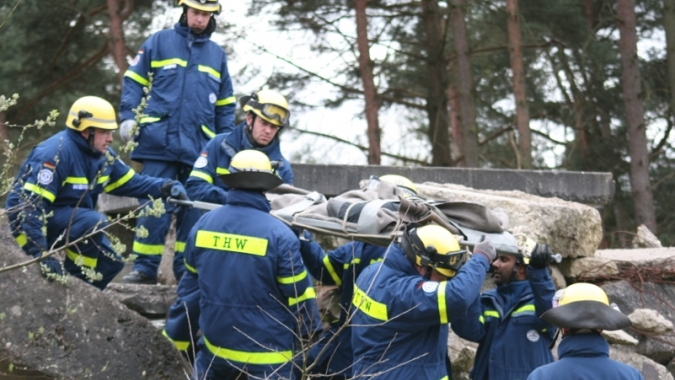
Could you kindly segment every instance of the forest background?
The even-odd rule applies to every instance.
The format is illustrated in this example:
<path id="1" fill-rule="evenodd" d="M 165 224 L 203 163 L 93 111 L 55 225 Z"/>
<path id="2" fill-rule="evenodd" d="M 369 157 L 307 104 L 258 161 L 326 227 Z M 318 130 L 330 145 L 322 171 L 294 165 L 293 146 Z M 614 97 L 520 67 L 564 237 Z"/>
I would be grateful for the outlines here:
<path id="1" fill-rule="evenodd" d="M 606 247 L 624 247 L 639 224 L 647 225 L 667 247 L 675 243 L 675 204 L 668 195 L 675 193 L 675 136 L 671 136 L 675 114 L 675 0 L 265 0 L 223 1 L 214 40 L 227 51 L 236 96 L 246 95 L 266 86 L 280 91 L 291 100 L 292 127 L 281 135 L 283 152 L 294 163 L 442 166 L 611 172 L 616 184 L 614 201 L 601 207 Z M 74 100 L 85 95 L 102 96 L 118 106 L 123 74 L 143 41 L 153 32 L 173 26 L 181 12 L 173 0 L 0 0 L 0 95 L 20 94 L 16 105 L 0 114 L 0 139 L 15 143 L 22 126 L 46 117 L 55 108 L 61 115 L 55 126 L 30 131 L 17 147 L 20 161 L 33 146 L 63 128 L 67 110 Z M 3 146 L 6 154 L 12 149 L 6 142 Z"/>

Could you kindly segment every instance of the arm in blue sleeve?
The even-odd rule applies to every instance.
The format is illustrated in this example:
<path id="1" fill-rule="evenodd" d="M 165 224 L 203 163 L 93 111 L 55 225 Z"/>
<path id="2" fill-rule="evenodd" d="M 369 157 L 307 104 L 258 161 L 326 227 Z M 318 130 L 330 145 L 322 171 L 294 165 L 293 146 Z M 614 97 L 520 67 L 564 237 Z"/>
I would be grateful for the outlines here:
<path id="1" fill-rule="evenodd" d="M 485 320 L 483 316 L 483 305 L 479 296 L 468 308 L 465 316 L 461 318 L 453 319 L 451 326 L 452 330 L 460 337 L 467 340 L 479 343 L 484 339 L 487 329 L 485 325 Z"/>
<path id="2" fill-rule="evenodd" d="M 133 169 L 127 165 L 119 158 L 115 157 L 110 164 L 112 168 L 108 182 L 104 189 L 106 193 L 123 196 L 127 196 L 146 199 L 149 197 L 158 198 L 162 197 L 160 187 L 168 181 L 164 178 L 158 178 L 135 173 Z"/>
<path id="3" fill-rule="evenodd" d="M 190 199 L 195 200 L 220 204 L 225 204 L 227 200 L 227 191 L 216 184 L 218 180 L 218 165 L 221 161 L 225 160 L 229 168 L 229 160 L 222 156 L 219 147 L 223 139 L 218 136 L 208 142 L 200 156 L 195 163 L 191 172 L 186 182 L 186 190 Z"/>
<path id="4" fill-rule="evenodd" d="M 342 285 L 342 276 L 345 263 L 349 263 L 353 253 L 354 243 L 348 243 L 327 254 L 317 242 L 313 241 L 300 241 L 300 250 L 303 261 L 312 276 L 323 284 L 328 285 Z"/>
<path id="5" fill-rule="evenodd" d="M 143 87 L 148 87 L 150 83 L 149 74 L 152 70 L 150 63 L 151 60 L 153 36 L 145 41 L 134 60 L 135 63 L 127 69 L 124 75 L 122 92 L 120 104 L 120 120 L 122 121 L 135 119 L 136 116 L 133 110 L 138 107 L 144 95 Z"/>
<path id="6" fill-rule="evenodd" d="M 480 296 L 480 289 L 484 281 L 490 265 L 487 259 L 482 255 L 473 255 L 471 258 L 447 284 L 445 293 L 446 299 L 446 308 L 448 315 L 448 320 L 454 322 L 454 320 L 465 316 L 469 308 Z"/>
<path id="7" fill-rule="evenodd" d="M 218 134 L 231 132 L 234 128 L 236 103 L 236 99 L 233 92 L 233 88 L 227 65 L 227 58 L 224 56 L 220 70 L 221 76 L 221 80 L 218 99 L 216 103 L 216 132 Z"/>
<path id="8" fill-rule="evenodd" d="M 551 309 L 553 300 L 556 290 L 552 279 L 550 276 L 548 268 L 536 269 L 529 266 L 527 268 L 527 277 L 530 283 L 534 296 L 535 311 L 537 316 L 541 316 L 545 312 Z M 540 331 L 546 330 L 546 332 L 550 335 L 551 339 L 555 333 L 556 329 L 553 325 L 541 319 L 537 320 L 543 325 L 541 327 L 537 326 Z"/>

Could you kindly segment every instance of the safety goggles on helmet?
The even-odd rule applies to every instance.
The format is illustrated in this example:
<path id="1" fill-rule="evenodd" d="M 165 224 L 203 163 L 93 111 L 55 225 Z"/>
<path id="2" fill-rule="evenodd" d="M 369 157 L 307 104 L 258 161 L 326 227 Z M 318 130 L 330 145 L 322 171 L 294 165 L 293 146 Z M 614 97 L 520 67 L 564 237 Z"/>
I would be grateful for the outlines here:
<path id="1" fill-rule="evenodd" d="M 451 233 L 442 227 L 435 225 L 428 225 L 420 227 L 416 225 L 413 224 L 406 226 L 403 234 L 402 243 L 405 254 L 418 265 L 435 269 L 441 274 L 449 278 L 453 278 L 467 260 L 468 255 L 466 250 L 461 249 L 457 241 Z"/>
<path id="2" fill-rule="evenodd" d="M 177 0 L 177 6 L 187 6 L 191 8 L 201 10 L 201 11 L 212 12 L 217 15 L 221 12 L 222 8 L 218 1 L 219 0 Z"/>
<path id="3" fill-rule="evenodd" d="M 278 105 L 274 104 L 265 103 L 265 104 L 259 102 L 252 98 L 246 103 L 255 111 L 256 110 L 260 112 L 259 116 L 260 116 L 267 120 L 267 121 L 280 126 L 287 126 L 289 121 L 290 116 L 290 112 L 286 109 Z"/>

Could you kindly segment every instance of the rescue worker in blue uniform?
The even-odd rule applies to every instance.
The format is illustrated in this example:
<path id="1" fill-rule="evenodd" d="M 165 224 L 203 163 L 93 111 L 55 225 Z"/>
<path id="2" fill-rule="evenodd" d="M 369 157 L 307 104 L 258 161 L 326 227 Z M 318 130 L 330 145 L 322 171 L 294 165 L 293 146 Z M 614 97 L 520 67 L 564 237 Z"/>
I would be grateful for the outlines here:
<path id="1" fill-rule="evenodd" d="M 309 362 L 316 365 L 312 373 L 321 375 L 322 379 L 338 380 L 352 378 L 352 365 L 351 326 L 347 321 L 354 292 L 354 282 L 361 272 L 369 265 L 384 260 L 388 251 L 387 247 L 354 241 L 341 246 L 326 254 L 317 242 L 303 238 L 307 235 L 301 235 L 301 246 L 300 250 L 304 262 L 311 275 L 323 285 L 337 285 L 340 290 L 340 311 L 339 319 L 330 321 L 330 329 L 326 331 L 310 351 Z M 402 176 L 394 175 L 384 175 L 376 180 L 394 184 L 406 196 L 417 197 L 416 186 L 408 179 Z"/>
<path id="2" fill-rule="evenodd" d="M 230 133 L 217 135 L 208 143 L 195 163 L 186 184 L 186 188 L 192 199 L 211 203 L 226 204 L 228 188 L 218 176 L 227 173 L 232 158 L 237 152 L 248 149 L 258 150 L 266 154 L 270 160 L 276 162 L 278 174 L 286 184 L 293 184 L 293 174 L 290 163 L 283 156 L 280 149 L 279 134 L 282 129 L 289 124 L 290 113 L 286 98 L 275 90 L 262 90 L 258 93 L 240 98 L 239 102 L 246 114 L 246 120 L 240 124 Z"/>
<path id="3" fill-rule="evenodd" d="M 220 177 L 230 189 L 226 205 L 203 215 L 190 233 L 185 253 L 186 273 L 178 287 L 178 299 L 169 312 L 165 333 L 179 349 L 188 348 L 191 339 L 190 332 L 202 331 L 195 363 L 195 373 L 197 379 L 232 379 L 248 375 L 252 378 L 281 379 L 292 378 L 295 351 L 300 348 L 298 338 L 303 332 L 299 325 L 299 315 L 316 314 L 315 293 L 299 252 L 300 246 L 297 236 L 283 223 L 269 214 L 270 205 L 263 193 L 279 185 L 283 182 L 274 174 L 270 161 L 264 153 L 254 150 L 244 150 L 233 156 L 228 172 Z M 196 317 L 199 325 L 186 328 Z"/>
<path id="4" fill-rule="evenodd" d="M 637 369 L 609 358 L 609 345 L 601 334 L 603 330 L 613 331 L 630 327 L 631 321 L 624 314 L 610 305 L 607 295 L 600 287 L 587 283 L 576 283 L 557 292 L 553 308 L 541 315 L 542 319 L 561 329 L 563 338 L 558 346 L 558 361 L 537 368 L 529 375 L 528 380 L 598 380 L 602 379 L 623 380 L 644 380 L 643 376 Z"/>
<path id="5" fill-rule="evenodd" d="M 368 266 L 358 278 L 354 289 L 352 327 L 352 343 L 354 359 L 353 375 L 376 379 L 412 379 L 447 380 L 452 373 L 447 353 L 448 323 L 463 316 L 469 306 L 479 295 L 480 288 L 496 252 L 488 238 L 475 245 L 472 257 L 467 261 L 467 252 L 461 249 L 457 241 L 449 231 L 437 225 L 431 224 L 420 227 L 413 224 L 406 226 L 400 244 L 391 244 L 385 261 Z"/>
<path id="6" fill-rule="evenodd" d="M 120 135 L 125 142 L 133 138 L 137 145 L 130 155 L 133 160 L 143 163 L 143 174 L 177 180 L 184 184 L 196 159 L 207 142 L 217 134 L 231 131 L 234 126 L 235 99 L 224 50 L 209 38 L 216 28 L 215 16 L 222 9 L 217 0 L 179 0 L 177 4 L 183 7 L 182 16 L 174 28 L 157 32 L 145 41 L 124 77 L 120 109 L 121 116 Z M 133 271 L 122 280 L 128 283 L 155 283 L 167 232 L 170 225 L 170 216 L 166 215 L 160 218 L 152 217 L 139 218 L 138 223 L 151 232 L 147 237 L 135 236 L 133 251 L 137 256 Z M 200 215 L 199 210 L 184 208 L 177 214 L 175 252 L 173 267 L 174 274 L 178 280 L 184 272 L 182 254 L 188 232 Z M 136 110 L 144 99 L 144 87 L 150 87 L 147 99 L 147 105 L 136 123 Z"/>
<path id="7" fill-rule="evenodd" d="M 135 174 L 134 170 L 122 162 L 109 145 L 113 141 L 112 133 L 117 127 L 115 111 L 112 105 L 102 98 L 87 96 L 77 100 L 70 109 L 66 122 L 67 128 L 35 147 L 20 168 L 6 202 L 7 213 L 14 237 L 27 254 L 37 258 L 53 247 L 65 246 L 66 258 L 63 264 L 52 255 L 41 260 L 42 272 L 49 278 L 65 274 L 64 270 L 74 276 L 87 281 L 101 290 L 122 270 L 124 264 L 105 234 L 101 231 L 108 225 L 106 216 L 94 210 L 99 194 L 103 192 L 117 195 L 144 198 L 158 198 L 169 193 L 172 188 L 176 195 L 185 197 L 185 191 L 180 183 L 164 179 Z M 73 244 L 69 244 L 83 237 L 87 238 Z"/>
<path id="8" fill-rule="evenodd" d="M 532 241 L 530 245 L 523 248 L 529 254 L 513 255 L 499 254 L 492 266 L 494 270 L 493 277 L 497 288 L 486 291 L 470 307 L 464 317 L 453 322 L 450 326 L 459 337 L 479 344 L 470 376 L 472 380 L 508 380 L 525 379 L 536 367 L 553 362 L 553 357 L 549 348 L 554 340 L 556 328 L 539 317 L 552 307 L 552 301 L 556 291 L 548 269 L 552 254 L 548 244 L 536 244 Z"/>

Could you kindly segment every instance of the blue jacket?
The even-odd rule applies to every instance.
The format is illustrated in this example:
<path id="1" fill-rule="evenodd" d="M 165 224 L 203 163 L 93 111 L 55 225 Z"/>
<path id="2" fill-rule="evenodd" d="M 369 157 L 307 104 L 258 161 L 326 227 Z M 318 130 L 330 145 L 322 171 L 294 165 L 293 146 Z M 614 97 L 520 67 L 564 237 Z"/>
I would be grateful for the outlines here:
<path id="1" fill-rule="evenodd" d="M 99 194 L 105 192 L 117 195 L 144 198 L 150 196 L 157 198 L 162 196 L 160 188 L 167 180 L 137 174 L 119 158 L 113 150 L 109 148 L 106 154 L 93 150 L 79 132 L 66 128 L 35 147 L 28 156 L 20 168 L 6 202 L 6 206 L 10 220 L 19 221 L 21 234 L 15 231 L 20 246 L 29 254 L 34 254 L 47 248 L 46 236 L 41 232 L 45 222 L 41 217 L 43 212 L 47 214 L 53 209 L 66 206 L 95 209 Z"/>
<path id="2" fill-rule="evenodd" d="M 371 265 L 365 269 L 357 279 L 354 290 L 352 328 L 352 345 L 354 352 L 354 376 L 380 374 L 372 378 L 397 380 L 402 379 L 436 380 L 447 379 L 449 369 L 446 365 L 447 351 L 448 322 L 463 316 L 471 303 L 477 298 L 489 266 L 488 260 L 482 255 L 474 255 L 450 281 L 434 282 L 425 280 L 417 271 L 398 245 L 392 245 L 385 261 Z"/>
<path id="3" fill-rule="evenodd" d="M 163 161 L 178 162 L 191 166 L 206 143 L 217 134 L 230 131 L 234 125 L 235 99 L 224 50 L 210 39 L 210 34 L 194 35 L 187 26 L 177 24 L 172 28 L 155 33 L 145 41 L 129 69 L 125 72 L 120 108 L 120 117 L 122 121 L 136 118 L 134 110 L 139 106 L 144 95 L 143 88 L 150 84 L 150 73 L 152 81 L 146 108 L 142 112 L 144 116 L 140 120 L 140 135 L 134 139 L 139 143 L 131 153 L 131 159 L 142 161 L 146 159 Z"/>
<path id="4" fill-rule="evenodd" d="M 164 333 L 181 349 L 186 349 L 198 330 L 202 331 L 205 347 L 215 356 L 228 361 L 234 366 L 255 365 L 278 367 L 288 363 L 296 348 L 297 337 L 305 332 L 299 329 L 296 315 L 316 314 L 315 292 L 301 259 L 298 239 L 288 227 L 269 214 L 270 206 L 263 193 L 232 189 L 226 205 L 205 214 L 193 228 L 188 239 L 185 252 L 186 273 L 178 286 L 178 299 L 171 308 Z M 193 324 L 198 318 L 198 325 Z"/>
<path id="5" fill-rule="evenodd" d="M 486 292 L 470 306 L 465 317 L 455 321 L 450 325 L 454 332 L 462 338 L 479 343 L 470 377 L 475 380 L 524 380 L 537 367 L 550 363 L 554 360 L 549 348 L 555 335 L 556 328 L 538 317 L 552 307 L 552 300 L 556 290 L 547 268 L 537 269 L 527 267 L 528 280 L 512 282 Z"/>
<path id="6" fill-rule="evenodd" d="M 561 341 L 558 347 L 559 361 L 539 367 L 534 370 L 527 379 L 532 380 L 602 380 L 606 379 L 619 380 L 645 380 L 637 369 L 609 358 L 609 346 L 606 340 L 599 334 L 591 333 L 565 336 Z"/>
<path id="7" fill-rule="evenodd" d="M 351 324 L 345 324 L 353 297 L 355 280 L 364 269 L 371 264 L 382 261 L 387 253 L 387 248 L 361 242 L 350 242 L 326 254 L 318 243 L 314 241 L 301 241 L 301 252 L 303 260 L 308 270 L 315 279 L 326 285 L 335 285 L 340 286 L 341 292 L 340 305 L 342 310 L 339 321 L 334 321 L 331 330 L 321 338 L 329 341 L 335 332 L 339 332 L 338 336 L 329 343 L 331 347 L 322 353 L 323 345 L 318 345 L 312 348 L 310 358 L 315 361 L 321 353 L 320 362 L 325 363 L 327 373 L 336 373 L 351 377 L 352 367 Z"/>
<path id="8" fill-rule="evenodd" d="M 293 172 L 290 164 L 281 154 L 278 136 L 266 147 L 254 147 L 245 131 L 246 123 L 240 123 L 230 134 L 219 134 L 210 141 L 202 151 L 201 155 L 194 163 L 193 169 L 186 183 L 186 188 L 190 199 L 220 204 L 225 204 L 227 200 L 227 192 L 229 188 L 220 180 L 219 175 L 228 173 L 231 159 L 239 151 L 250 149 L 256 149 L 266 154 L 270 160 L 279 162 L 277 173 L 287 184 L 293 184 Z"/>

